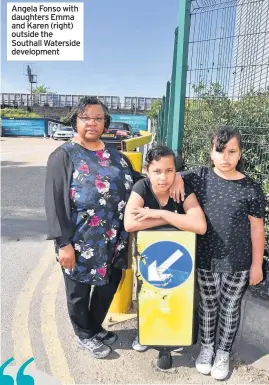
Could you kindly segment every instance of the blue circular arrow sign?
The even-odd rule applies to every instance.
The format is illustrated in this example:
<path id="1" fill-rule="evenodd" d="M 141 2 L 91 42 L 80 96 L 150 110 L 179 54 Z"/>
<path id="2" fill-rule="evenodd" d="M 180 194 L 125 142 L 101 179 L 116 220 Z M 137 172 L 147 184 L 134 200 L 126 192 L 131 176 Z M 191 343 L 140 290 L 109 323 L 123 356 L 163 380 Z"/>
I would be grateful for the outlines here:
<path id="1" fill-rule="evenodd" d="M 139 266 L 140 272 L 144 279 L 152 285 L 159 288 L 165 288 L 170 289 L 178 286 L 184 283 L 189 277 L 193 268 L 193 264 L 191 255 L 183 246 L 178 243 L 170 241 L 160 241 L 148 246 L 141 254 L 144 258 L 139 260 Z M 146 260 L 146 264 L 142 262 Z"/>

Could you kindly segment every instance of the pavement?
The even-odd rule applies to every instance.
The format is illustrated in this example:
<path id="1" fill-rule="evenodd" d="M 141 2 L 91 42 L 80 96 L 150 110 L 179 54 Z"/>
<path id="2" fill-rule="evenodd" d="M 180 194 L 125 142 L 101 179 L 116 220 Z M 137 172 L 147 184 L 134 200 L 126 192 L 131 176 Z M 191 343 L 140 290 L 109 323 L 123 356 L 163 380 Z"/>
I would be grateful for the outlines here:
<path id="1" fill-rule="evenodd" d="M 136 308 L 128 315 L 109 314 L 105 322 L 107 329 L 116 331 L 119 337 L 113 346 L 113 353 L 104 360 L 97 360 L 90 357 L 87 352 L 78 348 L 67 313 L 64 286 L 59 267 L 56 262 L 52 242 L 46 241 L 46 224 L 43 204 L 45 167 L 48 156 L 61 142 L 40 138 L 5 138 L 1 139 L 2 165 L 2 246 L 1 269 L 1 363 L 14 356 L 15 365 L 20 365 L 26 360 L 33 356 L 36 369 L 53 377 L 61 384 L 124 384 L 148 383 L 155 384 L 213 384 L 217 382 L 210 377 L 197 373 L 194 364 L 198 351 L 198 345 L 185 348 L 182 353 L 173 353 L 173 368 L 165 373 L 157 370 L 155 364 L 157 353 L 153 348 L 141 353 L 132 350 L 131 343 L 136 334 Z M 232 356 L 230 376 L 222 384 L 269 384 L 269 359 L 268 318 L 269 302 L 255 297 L 248 291 L 242 305 L 241 323 Z"/>

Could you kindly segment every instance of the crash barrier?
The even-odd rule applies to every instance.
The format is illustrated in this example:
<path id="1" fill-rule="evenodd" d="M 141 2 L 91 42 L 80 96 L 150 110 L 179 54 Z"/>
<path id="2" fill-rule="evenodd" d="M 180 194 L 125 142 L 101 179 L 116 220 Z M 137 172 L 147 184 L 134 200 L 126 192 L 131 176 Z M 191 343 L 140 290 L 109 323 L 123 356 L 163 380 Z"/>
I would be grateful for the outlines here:
<path id="1" fill-rule="evenodd" d="M 121 146 L 122 144 L 122 150 L 123 152 L 135 150 L 136 148 L 141 147 L 151 142 L 152 138 L 152 134 L 149 132 L 140 130 L 139 133 L 140 136 L 133 138 L 127 139 L 122 141 Z"/>
<path id="2" fill-rule="evenodd" d="M 167 226 L 157 230 L 155 229 L 140 231 L 136 234 L 134 243 L 135 247 L 137 286 L 138 312 L 138 334 L 140 344 L 150 346 L 164 346 L 168 347 L 177 346 L 189 346 L 196 342 L 198 329 L 197 324 L 197 312 L 195 291 L 196 287 L 195 282 L 195 266 L 196 236 L 194 233 L 182 231 Z"/>

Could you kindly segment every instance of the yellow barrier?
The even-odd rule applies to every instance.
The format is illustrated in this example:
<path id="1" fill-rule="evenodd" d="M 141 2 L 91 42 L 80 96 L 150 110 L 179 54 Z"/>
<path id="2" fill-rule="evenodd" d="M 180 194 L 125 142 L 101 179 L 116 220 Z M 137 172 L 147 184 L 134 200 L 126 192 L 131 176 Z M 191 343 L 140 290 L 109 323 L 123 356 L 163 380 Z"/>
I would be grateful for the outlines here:
<path id="1" fill-rule="evenodd" d="M 122 141 L 121 146 L 122 144 L 122 151 L 129 151 L 134 150 L 138 147 L 144 146 L 146 144 L 150 143 L 152 139 L 152 134 L 146 131 L 141 131 L 143 130 L 139 131 L 140 136 L 138 137 L 127 139 Z"/>
<path id="2" fill-rule="evenodd" d="M 128 269 L 125 271 L 123 271 L 123 275 L 117 291 L 115 295 L 112 303 L 110 307 L 109 312 L 116 313 L 127 313 L 130 311 L 132 303 L 133 279 L 133 271 L 131 267 L 132 263 L 132 236 L 130 236 L 129 244 L 128 263 Z M 142 168 L 142 153 L 134 152 L 123 152 L 130 160 L 135 171 L 141 172 Z"/>

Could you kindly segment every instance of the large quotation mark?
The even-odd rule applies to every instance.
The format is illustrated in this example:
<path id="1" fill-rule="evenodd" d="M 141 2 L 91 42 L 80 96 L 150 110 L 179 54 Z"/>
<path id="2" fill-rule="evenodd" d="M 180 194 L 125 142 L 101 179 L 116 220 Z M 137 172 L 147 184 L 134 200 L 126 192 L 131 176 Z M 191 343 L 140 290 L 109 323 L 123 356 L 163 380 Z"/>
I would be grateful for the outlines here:
<path id="1" fill-rule="evenodd" d="M 16 378 L 16 385 L 33 385 L 36 383 L 35 382 L 32 376 L 24 374 L 24 370 L 33 360 L 34 362 L 34 358 L 32 357 L 23 364 L 21 366 L 18 371 Z M 6 375 L 3 373 L 5 368 L 13 361 L 14 361 L 14 358 L 12 357 L 2 364 L 0 368 L 0 384 L 3 385 L 15 385 L 15 383 L 14 378 L 10 375 Z"/>

